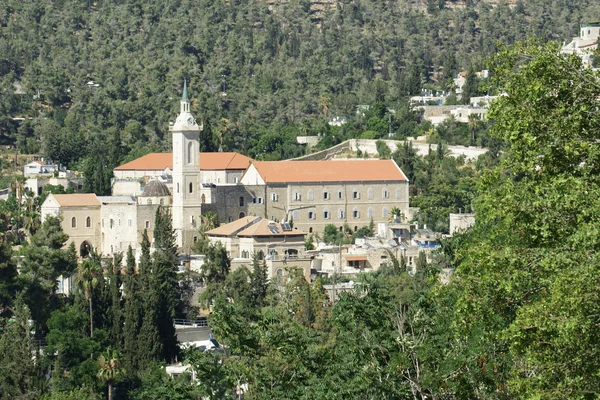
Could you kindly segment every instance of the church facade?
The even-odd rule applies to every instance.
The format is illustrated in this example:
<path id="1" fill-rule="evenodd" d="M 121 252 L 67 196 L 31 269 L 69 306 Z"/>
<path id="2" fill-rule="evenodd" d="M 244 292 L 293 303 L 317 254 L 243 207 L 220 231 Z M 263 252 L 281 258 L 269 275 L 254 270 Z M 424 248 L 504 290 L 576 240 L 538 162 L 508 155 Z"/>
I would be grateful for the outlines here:
<path id="1" fill-rule="evenodd" d="M 92 246 L 107 256 L 126 251 L 128 246 L 139 247 L 143 231 L 147 230 L 151 239 L 156 209 L 161 206 L 170 208 L 178 246 L 181 252 L 190 254 L 199 235 L 201 215 L 211 211 L 217 214 L 222 224 L 251 216 L 261 217 L 273 221 L 293 221 L 294 226 L 306 233 L 322 234 L 325 225 L 332 224 L 341 229 L 347 224 L 353 230 L 375 223 L 388 221 L 392 207 L 398 207 L 407 216 L 409 205 L 409 181 L 393 160 L 368 160 L 280 161 L 266 162 L 256 161 L 237 153 L 200 153 L 199 140 L 203 130 L 191 113 L 186 84 L 184 83 L 179 115 L 169 128 L 172 137 L 173 153 L 155 153 L 144 156 L 115 168 L 111 196 L 97 196 L 89 194 L 77 199 L 71 195 L 49 196 L 42 206 L 42 219 L 52 214 L 63 215 L 63 230 L 74 240 L 82 258 Z M 86 228 L 70 221 L 76 213 L 76 218 L 86 221 L 88 210 L 91 227 Z"/>

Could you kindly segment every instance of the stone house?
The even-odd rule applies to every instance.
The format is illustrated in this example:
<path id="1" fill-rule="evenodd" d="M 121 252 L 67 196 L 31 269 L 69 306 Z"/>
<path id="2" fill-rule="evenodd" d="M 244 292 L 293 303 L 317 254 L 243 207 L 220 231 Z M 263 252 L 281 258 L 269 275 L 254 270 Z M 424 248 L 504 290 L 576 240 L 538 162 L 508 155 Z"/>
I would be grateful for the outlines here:
<path id="1" fill-rule="evenodd" d="M 279 223 L 257 216 L 247 216 L 206 232 L 208 239 L 213 243 L 220 242 L 226 249 L 232 260 L 232 270 L 244 265 L 251 269 L 253 255 L 256 254 L 260 260 L 265 260 L 267 267 L 269 279 L 283 275 L 286 267 L 298 267 L 303 269 L 306 280 L 310 279 L 311 261 L 310 256 L 305 256 L 305 233 L 285 223 Z"/>
<path id="2" fill-rule="evenodd" d="M 41 208 L 41 218 L 43 222 L 50 214 L 62 217 L 62 229 L 69 237 L 69 241 L 67 245 L 73 242 L 80 257 L 86 257 L 92 248 L 101 249 L 101 203 L 98 199 L 95 194 L 49 194 Z"/>

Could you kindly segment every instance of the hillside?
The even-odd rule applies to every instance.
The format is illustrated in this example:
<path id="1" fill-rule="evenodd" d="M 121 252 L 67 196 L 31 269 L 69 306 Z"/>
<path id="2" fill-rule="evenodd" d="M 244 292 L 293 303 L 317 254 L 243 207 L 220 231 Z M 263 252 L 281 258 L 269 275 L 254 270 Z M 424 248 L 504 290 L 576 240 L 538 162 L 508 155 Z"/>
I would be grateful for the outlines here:
<path id="1" fill-rule="evenodd" d="M 485 58 L 497 50 L 496 41 L 510 43 L 533 36 L 562 42 L 575 34 L 581 20 L 600 14 L 600 7 L 594 1 L 536 0 L 515 3 L 483 1 L 319 1 L 167 1 L 163 0 L 108 2 L 6 0 L 0 7 L 0 144 L 18 144 L 23 152 L 41 154 L 84 170 L 102 165 L 109 171 L 114 165 L 151 151 L 160 151 L 170 146 L 167 125 L 176 113 L 182 80 L 187 78 L 193 99 L 192 112 L 204 123 L 203 150 L 237 150 L 261 160 L 299 157 L 306 150 L 294 142 L 296 134 L 322 134 L 333 144 L 362 134 L 360 130 L 332 132 L 325 122 L 330 115 L 353 115 L 356 105 L 380 103 L 388 107 L 398 107 L 408 95 L 420 92 L 422 86 L 440 90 L 449 90 L 452 78 L 460 70 L 484 68 Z M 33 117 L 21 124 L 12 117 Z M 414 132 L 398 129 L 400 138 Z M 403 120 L 391 121 L 399 127 Z"/>

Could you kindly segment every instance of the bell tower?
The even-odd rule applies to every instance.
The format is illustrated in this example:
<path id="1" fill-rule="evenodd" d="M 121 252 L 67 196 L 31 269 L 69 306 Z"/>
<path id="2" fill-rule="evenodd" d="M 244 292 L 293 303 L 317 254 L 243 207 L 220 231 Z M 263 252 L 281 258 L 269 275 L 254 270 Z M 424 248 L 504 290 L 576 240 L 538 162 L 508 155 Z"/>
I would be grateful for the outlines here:
<path id="1" fill-rule="evenodd" d="M 190 112 L 190 103 L 187 90 L 187 83 L 185 79 L 180 104 L 180 112 L 176 120 L 169 128 L 172 135 L 173 155 L 173 190 L 172 218 L 178 246 L 184 248 L 184 251 L 189 251 L 193 242 L 193 237 L 196 233 L 199 225 L 201 210 L 200 183 L 200 168 L 199 135 L 202 127 L 198 125 L 195 119 Z"/>

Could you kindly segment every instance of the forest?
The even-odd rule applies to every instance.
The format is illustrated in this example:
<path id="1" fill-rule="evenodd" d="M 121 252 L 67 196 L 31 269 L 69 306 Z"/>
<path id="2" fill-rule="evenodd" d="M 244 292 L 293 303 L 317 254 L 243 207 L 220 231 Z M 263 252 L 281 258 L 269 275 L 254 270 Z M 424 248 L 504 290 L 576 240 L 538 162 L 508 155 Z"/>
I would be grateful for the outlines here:
<path id="1" fill-rule="evenodd" d="M 257 159 L 284 159 L 304 154 L 308 150 L 294 141 L 297 134 L 321 135 L 324 147 L 354 137 L 380 138 L 392 130 L 396 139 L 417 135 L 432 129 L 408 112 L 407 96 L 429 90 L 450 90 L 457 71 L 481 71 L 487 57 L 495 53 L 500 43 L 510 44 L 531 36 L 556 41 L 568 40 L 578 32 L 579 23 L 600 14 L 600 6 L 591 0 L 537 0 L 491 3 L 487 1 L 383 1 L 363 0 L 331 2 L 316 20 L 309 0 L 291 0 L 287 2 L 202 0 L 98 1 L 65 0 L 57 1 L 4 0 L 0 5 L 0 142 L 24 154 L 40 154 L 86 174 L 87 190 L 106 195 L 113 167 L 152 151 L 169 150 L 168 122 L 176 115 L 183 80 L 187 78 L 193 103 L 192 112 L 204 125 L 202 149 L 206 151 L 237 151 Z M 352 117 L 358 104 L 378 106 L 365 118 L 339 128 L 327 124 L 329 116 Z M 493 94 L 497 88 L 482 81 L 471 93 Z M 401 110 L 389 122 L 385 109 Z M 4 167 L 8 167 L 11 159 L 3 159 Z"/>

